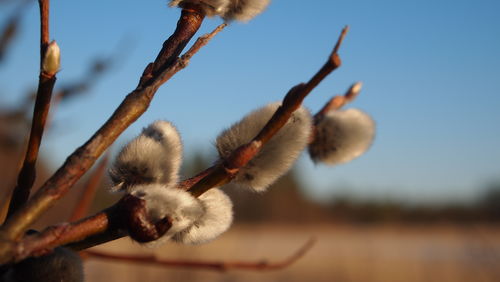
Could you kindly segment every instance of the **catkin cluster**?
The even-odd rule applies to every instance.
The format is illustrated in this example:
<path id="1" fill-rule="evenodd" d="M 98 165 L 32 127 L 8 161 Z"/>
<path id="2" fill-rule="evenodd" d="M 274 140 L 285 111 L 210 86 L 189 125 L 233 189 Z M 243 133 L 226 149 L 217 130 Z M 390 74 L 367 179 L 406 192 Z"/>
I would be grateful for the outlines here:
<path id="1" fill-rule="evenodd" d="M 169 121 L 157 121 L 142 130 L 141 134 L 127 144 L 117 156 L 113 165 L 108 172 L 113 183 L 112 191 L 123 191 L 145 201 L 147 213 L 151 222 L 158 222 L 167 216 L 171 224 L 170 229 L 157 240 L 144 244 L 148 246 L 154 246 L 171 239 L 181 243 L 196 244 L 207 242 L 215 238 L 227 230 L 232 222 L 232 202 L 223 192 L 215 188 L 196 199 L 188 192 L 177 188 L 182 157 L 182 145 L 180 136 L 177 130 Z"/>
<path id="2" fill-rule="evenodd" d="M 150 221 L 155 223 L 165 218 L 169 219 L 171 227 L 161 238 L 144 244 L 153 246 L 168 240 L 189 244 L 198 244 L 208 242 L 226 231 L 232 223 L 232 203 L 228 196 L 218 188 L 213 188 L 196 198 L 186 191 L 177 188 L 179 180 L 178 174 L 182 158 L 182 143 L 178 132 L 172 124 L 166 121 L 157 121 L 143 129 L 142 133 L 130 142 L 121 150 L 109 172 L 113 185 L 112 190 L 125 192 L 145 201 L 146 208 Z M 286 123 L 261 149 L 258 153 L 242 167 L 240 167 L 232 180 L 234 184 L 259 192 L 264 192 L 267 188 L 292 167 L 302 151 L 307 148 L 313 161 L 332 165 L 348 162 L 364 153 L 371 145 L 375 132 L 375 124 L 369 115 L 357 109 L 339 110 L 331 110 L 313 119 L 309 111 L 302 106 L 294 111 Z M 215 144 L 221 162 L 228 159 L 239 147 L 248 144 L 253 140 L 281 106 L 280 102 L 269 104 L 253 111 L 221 133 L 217 138 Z"/>

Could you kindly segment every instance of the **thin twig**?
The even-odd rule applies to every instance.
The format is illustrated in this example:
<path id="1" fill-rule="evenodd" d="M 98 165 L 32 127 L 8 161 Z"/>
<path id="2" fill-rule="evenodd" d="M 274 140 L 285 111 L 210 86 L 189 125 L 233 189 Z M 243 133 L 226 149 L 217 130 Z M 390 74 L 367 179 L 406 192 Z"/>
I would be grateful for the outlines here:
<path id="1" fill-rule="evenodd" d="M 121 219 L 120 202 L 106 210 L 98 213 L 79 222 L 69 224 L 63 233 L 56 238 L 46 231 L 42 232 L 35 237 L 31 237 L 15 244 L 5 237 L 2 238 L 7 240 L 3 248 L 0 243 L 0 263 L 6 262 L 20 256 L 15 250 L 23 249 L 26 251 L 24 255 L 25 257 L 29 256 L 30 251 L 35 251 L 34 247 L 30 250 L 29 245 L 36 245 L 40 247 L 51 248 L 65 244 L 69 247 L 75 250 L 81 250 L 107 242 L 127 235 L 120 229 L 126 225 Z M 230 177 L 226 176 L 232 172 L 227 170 L 227 167 L 234 167 L 235 163 L 240 165 L 246 160 L 248 160 L 248 152 L 254 154 L 251 147 L 253 146 L 258 148 L 259 144 L 255 140 L 244 146 L 240 147 L 233 155 L 235 155 L 230 166 L 225 166 L 217 165 L 206 170 L 197 176 L 182 182 L 179 186 L 187 189 L 195 187 L 202 181 L 206 182 L 201 186 L 205 191 L 221 182 L 218 174 L 222 170 L 222 181 L 229 181 Z M 277 111 L 269 123 L 276 122 L 275 116 L 284 115 L 293 113 L 293 107 L 298 108 L 304 97 L 325 77 L 340 65 L 340 59 L 336 53 L 333 53 L 330 58 L 316 75 L 307 83 L 293 88 L 284 99 L 281 112 Z M 215 31 L 210 34 L 200 38 L 183 57 L 175 61 L 171 69 L 179 69 L 185 66 L 191 56 L 224 26 L 220 26 Z M 275 127 L 265 127 L 257 137 L 264 139 L 271 133 L 266 133 L 266 130 L 275 130 Z M 51 245 L 39 244 L 35 243 L 46 237 L 51 238 Z M 171 70 L 166 70 L 159 79 L 160 81 L 171 76 Z M 339 43 L 345 35 L 345 28 L 339 40 Z M 238 156 L 241 152 L 245 153 L 240 159 Z M 194 190 L 199 193 L 202 189 Z M 19 247 L 22 243 L 23 248 Z M 338 50 L 337 46 L 334 50 Z M 246 149 L 250 146 L 250 150 Z"/>
<path id="2" fill-rule="evenodd" d="M 39 233 L 27 235 L 20 242 L 10 241 L 1 242 L 0 247 L 10 250 L 10 256 L 6 262 L 14 262 L 22 260 L 28 257 L 45 253 L 52 248 L 72 242 L 80 241 L 86 238 L 91 238 L 96 241 L 100 241 L 91 236 L 95 234 L 106 234 L 106 240 L 109 241 L 128 235 L 124 231 L 122 218 L 119 216 L 120 212 L 108 209 L 95 215 L 74 223 L 64 223 L 49 227 Z M 115 210 L 120 207 L 115 206 Z"/>
<path id="3" fill-rule="evenodd" d="M 227 183 L 236 175 L 240 168 L 245 166 L 249 161 L 259 153 L 261 149 L 287 122 L 295 110 L 299 108 L 305 97 L 330 73 L 341 65 L 341 61 L 338 55 L 338 50 L 349 28 L 345 27 L 342 31 L 330 57 L 320 70 L 305 84 L 300 84 L 292 88 L 287 94 L 283 100 L 282 104 L 264 127 L 257 135 L 254 139 L 238 148 L 226 159 L 215 166 L 210 173 L 199 180 L 187 190 L 197 197 L 213 187 L 220 186 Z M 185 181 L 192 182 L 192 178 Z M 181 184 L 182 188 L 186 185 Z"/>
<path id="4" fill-rule="evenodd" d="M 41 58 L 40 63 L 40 68 L 42 68 L 43 60 L 50 39 L 49 26 L 49 16 L 50 0 L 38 0 L 40 9 L 40 16 L 41 20 L 40 31 L 41 36 L 40 39 L 40 54 Z"/>
<path id="5" fill-rule="evenodd" d="M 224 23 L 208 35 L 199 38 L 187 53 L 180 58 L 175 60 L 172 66 L 163 71 L 156 77 L 152 78 L 145 86 L 141 86 L 128 95 L 106 123 L 81 147 L 68 157 L 65 163 L 42 187 L 30 200 L 27 204 L 9 219 L 0 230 L 0 240 L 19 240 L 29 225 L 34 221 L 46 210 L 54 204 L 56 200 L 62 197 L 68 190 L 95 161 L 110 144 L 133 122 L 146 110 L 158 88 L 171 77 L 186 66 L 192 56 L 214 36 L 225 27 Z M 12 255 L 11 244 L 0 244 L 0 263 L 9 261 Z"/>
<path id="6" fill-rule="evenodd" d="M 28 0 L 23 0 L 15 10 L 11 16 L 7 19 L 6 24 L 0 34 L 0 63 L 4 58 L 8 48 L 13 40 L 16 36 L 20 25 L 22 16 L 28 5 L 32 4 L 32 1 Z"/>
<path id="7" fill-rule="evenodd" d="M 69 221 L 75 221 L 80 219 L 86 215 L 93 200 L 98 187 L 104 174 L 106 170 L 109 158 L 109 154 L 106 154 L 94 171 L 91 175 L 84 188 L 81 196 L 72 214 L 69 219 Z"/>
<path id="8" fill-rule="evenodd" d="M 348 89 L 344 95 L 339 95 L 335 96 L 328 101 L 318 113 L 316 113 L 314 117 L 316 121 L 328 112 L 332 110 L 337 110 L 341 108 L 348 103 L 352 102 L 358 95 L 361 89 L 361 84 L 362 83 L 358 82 L 356 83 L 355 83 Z"/>
<path id="9" fill-rule="evenodd" d="M 187 4 L 183 9 L 175 30 L 173 34 L 164 42 L 162 47 L 154 62 L 148 65 L 143 74 L 138 85 L 145 85 L 150 82 L 152 78 L 157 77 L 162 72 L 172 65 L 173 62 L 175 61 L 192 37 L 198 30 L 205 16 L 204 9 L 200 9 L 196 4 Z"/>
<path id="10" fill-rule="evenodd" d="M 39 84 L 35 104 L 28 146 L 21 171 L 18 176 L 17 184 L 13 192 L 9 207 L 7 218 L 11 217 L 21 206 L 25 204 L 29 197 L 31 189 L 36 178 L 36 169 L 35 167 L 48 113 L 50 108 L 50 103 L 53 89 L 56 79 L 55 73 L 48 74 L 43 71 L 42 67 L 49 40 L 49 0 L 39 0 L 41 28 L 40 51 L 41 49 Z"/>
<path id="11" fill-rule="evenodd" d="M 287 258 L 281 261 L 273 262 L 269 262 L 265 260 L 254 262 L 247 262 L 229 261 L 225 262 L 211 261 L 179 260 L 160 259 L 154 255 L 133 255 L 115 254 L 94 250 L 89 250 L 82 252 L 85 256 L 109 260 L 152 265 L 156 265 L 164 267 L 187 268 L 208 269 L 217 271 L 238 270 L 252 270 L 254 271 L 277 270 L 285 268 L 291 265 L 302 257 L 312 248 L 315 243 L 315 239 L 310 239 L 303 245 L 297 251 Z"/>
<path id="12" fill-rule="evenodd" d="M 12 17 L 8 19 L 6 24 L 0 35 L 0 61 L 1 63 L 3 59 L 11 42 L 12 42 L 16 35 L 20 24 L 21 19 L 21 15 L 20 13 L 16 11 L 16 12 Z"/>

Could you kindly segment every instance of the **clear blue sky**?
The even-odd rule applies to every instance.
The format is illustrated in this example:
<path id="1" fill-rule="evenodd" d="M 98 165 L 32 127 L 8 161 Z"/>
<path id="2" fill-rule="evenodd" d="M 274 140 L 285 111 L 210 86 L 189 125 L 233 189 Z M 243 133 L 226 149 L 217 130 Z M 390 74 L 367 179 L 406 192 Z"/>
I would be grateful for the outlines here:
<path id="1" fill-rule="evenodd" d="M 305 101 L 305 105 L 316 112 L 331 95 L 342 93 L 354 81 L 364 81 L 363 93 L 351 107 L 362 108 L 373 116 L 378 126 L 377 139 L 368 154 L 346 165 L 337 167 L 314 166 L 305 155 L 297 165 L 311 194 L 319 198 L 332 193 L 352 192 L 360 196 L 391 197 L 420 200 L 464 199 L 473 195 L 488 182 L 500 179 L 500 16 L 500 2 L 495 0 L 383 1 L 361 0 L 323 1 L 274 0 L 265 12 L 247 24 L 234 23 L 220 34 L 194 57 L 190 65 L 159 90 L 148 113 L 122 135 L 117 144 L 122 144 L 139 132 L 140 128 L 156 119 L 169 119 L 178 126 L 185 142 L 187 154 L 194 151 L 213 152 L 212 142 L 219 132 L 250 110 L 272 101 L 280 100 L 290 87 L 309 78 L 323 63 L 343 26 L 349 24 L 351 29 L 340 52 L 344 65 L 319 86 Z M 180 11 L 168 8 L 165 1 L 62 1 L 52 0 L 51 37 L 57 40 L 62 50 L 62 69 L 58 76 L 59 85 L 79 77 L 93 57 L 119 51 L 122 59 L 87 95 L 59 108 L 54 118 L 57 126 L 46 138 L 42 150 L 58 167 L 67 155 L 84 142 L 109 116 L 126 94 L 134 88 L 145 65 L 155 57 L 163 41 L 173 30 Z M 3 106 L 15 105 L 27 89 L 36 85 L 38 69 L 38 12 L 35 4 L 23 18 L 22 33 L 16 40 L 5 64 L 0 66 L 0 100 Z M 220 19 L 206 19 L 200 33 L 207 32 L 220 23 Z M 0 5 L 0 19 L 3 24 L 14 5 Z"/>

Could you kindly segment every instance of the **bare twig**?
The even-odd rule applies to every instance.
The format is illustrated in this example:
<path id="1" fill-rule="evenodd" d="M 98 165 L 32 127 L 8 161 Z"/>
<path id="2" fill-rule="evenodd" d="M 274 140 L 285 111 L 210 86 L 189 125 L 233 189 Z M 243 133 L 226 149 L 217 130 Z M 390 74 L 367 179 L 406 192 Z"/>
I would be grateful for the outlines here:
<path id="1" fill-rule="evenodd" d="M 0 35 L 0 62 L 2 61 L 10 44 L 15 37 L 17 33 L 20 23 L 21 18 L 20 13 L 16 13 L 10 18 L 9 18 L 4 29 L 2 31 Z"/>
<path id="2" fill-rule="evenodd" d="M 157 76 L 171 65 L 175 61 L 192 37 L 200 27 L 204 17 L 205 16 L 204 9 L 199 9 L 197 5 L 191 4 L 187 4 L 183 9 L 175 31 L 163 44 L 162 48 L 154 62 L 149 64 L 146 68 L 140 80 L 139 86 L 144 85 L 151 81 L 152 78 Z"/>
<path id="3" fill-rule="evenodd" d="M 22 241 L 18 242 L 12 241 L 6 241 L 2 242 L 1 246 L 10 252 L 10 256 L 6 262 L 16 262 L 31 256 L 38 255 L 45 253 L 52 248 L 72 242 L 80 241 L 86 238 L 92 238 L 93 241 L 99 241 L 99 239 L 91 236 L 95 234 L 106 234 L 106 236 L 100 235 L 108 241 L 126 236 L 123 220 L 119 209 L 121 208 L 118 204 L 112 208 L 104 211 L 90 217 L 71 224 L 65 223 L 49 227 L 39 233 L 28 235 L 24 237 Z"/>
<path id="4" fill-rule="evenodd" d="M 337 53 L 332 53 L 329 59 L 316 75 L 307 83 L 292 88 L 286 96 L 281 107 L 277 111 L 269 122 L 253 141 L 237 149 L 224 164 L 220 164 L 206 170 L 193 178 L 184 181 L 178 186 L 190 191 L 197 196 L 205 191 L 225 181 L 229 181 L 238 169 L 252 158 L 260 149 L 263 143 L 267 142 L 278 129 L 284 125 L 295 109 L 299 107 L 304 97 L 330 73 L 340 65 L 340 59 Z M 9 242 L 2 250 L 0 246 L 0 262 L 20 257 L 16 250 L 23 249 L 27 252 L 23 256 L 29 256 L 30 251 L 35 253 L 35 249 L 27 246 L 35 246 L 50 248 L 65 244 L 75 250 L 81 250 L 125 236 L 123 229 L 128 223 L 123 222 L 121 202 L 120 202 L 106 210 L 79 222 L 69 224 L 64 231 L 56 237 L 47 231 L 42 232 L 36 236 L 31 236 L 17 244 Z M 192 55 L 223 27 L 223 24 L 211 33 L 198 39 L 188 52 L 178 60 L 156 80 L 147 87 L 151 87 L 169 78 L 177 71 L 185 67 Z M 339 43 L 345 35 L 346 29 L 344 29 L 334 51 L 338 50 Z M 50 244 L 37 243 L 46 237 L 50 238 Z"/>
<path id="5" fill-rule="evenodd" d="M 30 192 L 36 177 L 36 171 L 35 167 L 48 113 L 50 108 L 50 103 L 53 89 L 56 79 L 55 73 L 47 73 L 43 71 L 42 67 L 49 42 L 49 0 L 39 0 L 40 11 L 41 31 L 40 47 L 41 53 L 40 66 L 41 70 L 40 72 L 38 89 L 35 104 L 28 146 L 21 171 L 18 176 L 17 183 L 12 195 L 7 217 L 11 217 L 29 198 Z"/>
<path id="6" fill-rule="evenodd" d="M 0 34 L 0 63 L 5 56 L 5 55 L 10 44 L 16 36 L 20 26 L 21 20 L 23 13 L 26 9 L 27 4 L 28 6 L 33 1 L 23 0 L 19 5 L 12 15 L 7 19 L 6 24 Z"/>
<path id="7" fill-rule="evenodd" d="M 225 262 L 209 261 L 179 260 L 173 260 L 157 258 L 155 255 L 134 255 L 112 254 L 95 250 L 89 250 L 82 252 L 85 256 L 116 261 L 135 263 L 140 263 L 165 267 L 208 269 L 219 271 L 235 270 L 251 270 L 255 271 L 276 270 L 286 268 L 304 256 L 312 247 L 315 243 L 315 239 L 310 239 L 294 253 L 284 260 L 275 262 L 270 262 L 263 260 L 256 262 L 247 262 L 229 261 Z"/>
<path id="8" fill-rule="evenodd" d="M 32 222 L 38 218 L 44 211 L 53 205 L 55 201 L 63 196 L 68 190 L 95 161 L 110 144 L 133 122 L 147 109 L 157 89 L 177 72 L 186 67 L 191 57 L 214 36 L 224 28 L 225 23 L 207 35 L 200 37 L 185 55 L 175 60 L 173 64 L 158 75 L 149 80 L 144 86 L 140 86 L 126 97 L 122 103 L 109 119 L 85 144 L 70 155 L 63 166 L 52 176 L 32 198 L 29 202 L 6 222 L 0 231 L 0 240 L 17 240 L 21 238 L 24 232 Z M 0 263 L 11 260 L 8 255 L 12 255 L 11 244 L 0 244 Z"/>
<path id="9" fill-rule="evenodd" d="M 43 60 L 50 38 L 49 27 L 49 16 L 50 0 L 38 0 L 40 9 L 40 16 L 41 20 L 40 31 L 41 36 L 40 41 L 40 54 L 41 58 L 40 63 L 40 68 L 42 68 Z"/>
<path id="10" fill-rule="evenodd" d="M 344 95 L 339 95 L 335 96 L 327 102 L 319 112 L 315 114 L 315 118 L 316 120 L 327 113 L 329 111 L 333 110 L 337 110 L 341 108 L 348 103 L 352 102 L 358 95 L 361 89 L 361 84 L 362 83 L 358 82 L 351 85 L 351 86 L 346 92 Z"/>
<path id="11" fill-rule="evenodd" d="M 340 66 L 341 61 L 338 55 L 338 50 L 349 28 L 345 27 L 342 31 L 330 57 L 320 70 L 305 84 L 300 84 L 292 88 L 285 97 L 281 105 L 276 111 L 269 121 L 253 140 L 246 144 L 239 147 L 226 159 L 215 166 L 210 173 L 200 179 L 193 185 L 187 189 L 194 195 L 198 196 L 210 189 L 227 183 L 236 175 L 240 168 L 246 165 L 252 158 L 258 154 L 263 146 L 277 133 L 280 128 L 284 126 L 294 111 L 299 108 L 304 99 L 327 75 Z M 185 181 L 193 182 L 192 178 Z M 182 183 L 181 187 L 186 187 Z M 200 177 L 194 176 L 198 179 Z"/>
<path id="12" fill-rule="evenodd" d="M 69 221 L 75 221 L 80 219 L 86 215 L 91 204 L 93 200 L 98 187 L 104 174 L 106 170 L 109 158 L 109 154 L 106 154 L 96 168 L 90 177 L 85 186 L 82 192 L 82 195 L 77 205 L 69 219 Z"/>

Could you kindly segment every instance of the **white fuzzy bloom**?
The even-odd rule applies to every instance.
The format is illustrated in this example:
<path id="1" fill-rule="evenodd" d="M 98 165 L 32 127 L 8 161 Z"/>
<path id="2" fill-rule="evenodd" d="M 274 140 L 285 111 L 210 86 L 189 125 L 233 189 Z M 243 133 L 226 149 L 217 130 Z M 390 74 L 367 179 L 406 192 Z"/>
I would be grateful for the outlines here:
<path id="1" fill-rule="evenodd" d="M 248 21 L 250 20 L 262 12 L 269 4 L 270 0 L 171 0 L 169 4 L 171 6 L 176 6 L 183 7 L 183 5 L 190 3 L 200 5 L 208 16 L 219 16 L 228 21 L 234 20 L 243 21 Z"/>
<path id="2" fill-rule="evenodd" d="M 198 198 L 203 208 L 203 214 L 188 228 L 174 235 L 173 240 L 186 244 L 200 244 L 208 242 L 214 239 L 224 232 L 230 227 L 233 218 L 232 203 L 229 197 L 224 192 L 217 188 L 213 188 L 203 194 Z"/>
<path id="3" fill-rule="evenodd" d="M 203 208 L 199 201 L 188 192 L 183 190 L 159 184 L 140 185 L 130 186 L 127 192 L 134 196 L 144 200 L 149 219 L 153 222 L 157 222 L 166 217 L 170 219 L 172 225 L 168 231 L 160 238 L 154 241 L 143 244 L 149 247 L 154 247 L 164 242 L 170 238 L 175 234 L 184 230 L 192 225 L 203 213 Z"/>
<path id="4" fill-rule="evenodd" d="M 288 122 L 264 145 L 262 149 L 245 167 L 240 170 L 232 182 L 252 188 L 257 191 L 263 191 L 277 179 L 289 170 L 300 154 L 303 149 L 307 146 L 311 132 L 312 124 L 311 116 L 308 110 L 302 107 L 294 112 Z M 216 146 L 220 156 L 222 159 L 226 158 L 237 148 L 242 145 L 247 143 L 256 136 L 272 116 L 281 103 L 273 103 L 252 112 L 240 121 L 224 131 L 217 137 Z"/>
<path id="5" fill-rule="evenodd" d="M 328 112 L 316 125 L 315 139 L 309 146 L 309 152 L 312 159 L 316 162 L 322 162 L 332 165 L 349 162 L 363 154 L 371 145 L 374 139 L 375 133 L 375 123 L 371 117 L 363 111 L 356 109 L 350 109 L 346 110 L 333 110 Z"/>
<path id="6" fill-rule="evenodd" d="M 119 190 L 129 185 L 141 183 L 160 183 L 169 186 L 176 184 L 179 178 L 178 173 L 181 164 L 182 156 L 182 144 L 179 134 L 176 129 L 171 123 L 164 121 L 157 121 L 143 129 L 142 133 L 123 148 L 117 157 L 109 173 L 114 185 L 114 190 Z"/>

